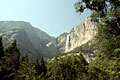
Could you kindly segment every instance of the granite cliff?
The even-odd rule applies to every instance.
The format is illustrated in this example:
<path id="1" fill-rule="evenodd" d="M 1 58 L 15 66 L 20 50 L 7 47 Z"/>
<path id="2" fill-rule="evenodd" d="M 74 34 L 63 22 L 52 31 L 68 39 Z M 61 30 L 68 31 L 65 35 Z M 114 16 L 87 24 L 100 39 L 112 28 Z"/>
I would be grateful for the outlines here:
<path id="1" fill-rule="evenodd" d="M 0 36 L 3 36 L 4 47 L 7 47 L 12 41 L 16 39 L 17 41 L 17 45 L 21 53 L 21 55 L 23 55 L 27 53 L 28 54 L 34 58 L 40 58 L 41 56 L 45 56 L 45 50 L 44 50 L 46 46 L 45 45 L 49 42 L 54 39 L 54 38 L 50 36 L 44 32 L 32 26 L 30 23 L 22 21 L 1 21 L 0 24 Z M 48 56 L 47 56 L 45 57 L 50 57 Z"/>
<path id="2" fill-rule="evenodd" d="M 53 40 L 49 43 L 47 45 L 48 48 L 51 48 L 51 51 L 53 51 L 53 53 L 65 53 L 71 51 L 80 46 L 84 44 L 93 39 L 96 34 L 97 31 L 95 27 L 96 27 L 96 23 L 92 22 L 90 17 L 87 18 L 81 23 L 75 27 L 69 32 L 71 33 L 65 33 L 61 35 L 55 39 Z"/>
<path id="3" fill-rule="evenodd" d="M 88 17 L 81 23 L 75 27 L 68 33 L 64 33 L 59 36 L 56 38 L 54 38 L 50 36 L 44 32 L 32 26 L 30 23 L 22 21 L 0 21 L 0 36 L 3 36 L 4 47 L 7 47 L 12 41 L 16 39 L 17 41 L 17 45 L 21 53 L 21 55 L 23 55 L 27 53 L 34 58 L 40 58 L 41 56 L 45 57 L 52 58 L 55 53 L 65 53 L 69 52 L 93 39 L 97 32 L 95 26 L 96 28 L 96 23 L 92 22 L 90 17 Z"/>

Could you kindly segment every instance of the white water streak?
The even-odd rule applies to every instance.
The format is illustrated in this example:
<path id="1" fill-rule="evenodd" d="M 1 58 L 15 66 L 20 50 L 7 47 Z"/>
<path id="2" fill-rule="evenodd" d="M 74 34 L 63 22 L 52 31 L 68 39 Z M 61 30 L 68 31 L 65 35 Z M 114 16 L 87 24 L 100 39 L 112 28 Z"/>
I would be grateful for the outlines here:
<path id="1" fill-rule="evenodd" d="M 68 33 L 66 41 L 66 53 L 69 49 L 70 43 L 70 35 Z"/>

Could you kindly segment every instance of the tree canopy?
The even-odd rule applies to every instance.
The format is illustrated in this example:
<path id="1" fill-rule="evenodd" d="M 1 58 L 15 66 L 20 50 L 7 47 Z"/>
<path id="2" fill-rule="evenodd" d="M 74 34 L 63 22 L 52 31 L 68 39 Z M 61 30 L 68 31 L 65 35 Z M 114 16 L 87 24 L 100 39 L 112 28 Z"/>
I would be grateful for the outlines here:
<path id="1" fill-rule="evenodd" d="M 93 43 L 94 45 L 89 46 L 87 45 L 83 45 L 80 47 L 76 49 L 72 53 L 78 52 L 81 54 L 77 55 L 74 55 L 68 56 L 63 53 L 61 55 L 65 55 L 65 57 L 63 58 L 58 56 L 60 56 L 60 53 L 56 55 L 50 63 L 46 64 L 43 57 L 40 58 L 42 59 L 36 59 L 38 60 L 33 59 L 27 54 L 24 56 L 20 56 L 20 53 L 18 47 L 17 49 L 17 44 L 16 40 L 11 43 L 8 47 L 4 49 L 2 39 L 2 37 L 0 37 L 0 79 L 3 80 L 119 80 L 120 78 L 120 0 L 81 0 L 75 3 L 75 7 L 77 12 L 83 13 L 85 9 L 88 9 L 92 11 L 91 20 L 97 23 L 97 26 L 98 32 Z M 87 62 L 81 53 L 86 53 L 88 52 L 94 52 L 95 58 L 91 63 L 87 63 Z"/>

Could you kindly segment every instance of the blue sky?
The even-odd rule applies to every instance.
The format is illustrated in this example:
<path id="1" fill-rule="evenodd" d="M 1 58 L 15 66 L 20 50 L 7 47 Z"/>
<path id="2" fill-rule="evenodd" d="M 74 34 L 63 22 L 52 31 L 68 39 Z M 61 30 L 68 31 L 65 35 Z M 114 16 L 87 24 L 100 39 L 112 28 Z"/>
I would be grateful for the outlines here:
<path id="1" fill-rule="evenodd" d="M 68 32 L 74 27 L 84 20 L 84 19 L 90 15 L 90 11 L 86 10 L 82 15 L 79 15 L 79 14 L 75 12 L 74 5 L 74 3 L 78 1 L 79 0 L 0 0 L 0 21 L 7 21 L 11 20 L 18 21 L 25 21 L 30 22 L 33 26 L 38 28 L 49 34 L 49 35 L 57 37 L 58 36 L 62 33 L 64 32 Z"/>

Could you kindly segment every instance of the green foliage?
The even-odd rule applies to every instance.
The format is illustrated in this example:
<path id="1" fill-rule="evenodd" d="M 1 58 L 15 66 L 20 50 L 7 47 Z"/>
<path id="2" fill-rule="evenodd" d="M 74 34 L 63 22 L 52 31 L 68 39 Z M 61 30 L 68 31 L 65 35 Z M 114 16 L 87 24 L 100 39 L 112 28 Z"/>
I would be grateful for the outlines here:
<path id="1" fill-rule="evenodd" d="M 26 57 L 21 57 L 20 62 L 20 67 L 17 72 L 17 74 L 15 78 L 15 80 L 36 80 L 36 78 L 35 74 L 36 74 L 34 62 L 31 60 L 31 62 L 28 61 L 28 57 L 24 56 Z"/>
<path id="2" fill-rule="evenodd" d="M 18 71 L 17 70 L 17 74 L 15 78 L 13 79 L 16 80 L 39 80 L 44 79 L 44 77 L 46 73 L 46 67 L 44 63 L 43 58 L 41 58 L 41 60 L 40 64 L 38 60 L 36 60 L 36 61 L 32 59 L 29 60 L 28 57 L 28 55 L 24 56 L 26 57 L 21 57 L 20 60 L 20 67 Z"/>
<path id="3" fill-rule="evenodd" d="M 60 58 L 60 59 L 55 58 L 53 63 L 51 64 L 53 65 L 49 65 L 48 70 L 48 72 L 46 76 L 46 79 L 51 80 L 51 79 L 54 80 L 71 80 L 86 79 L 87 77 L 86 78 L 87 74 L 86 76 L 87 72 L 87 68 L 86 70 L 87 63 L 81 55 L 79 56 L 72 56 L 70 57 L 68 56 L 64 58 Z"/>
<path id="4" fill-rule="evenodd" d="M 104 54 L 105 57 L 110 58 L 116 56 L 114 57 L 118 57 L 119 53 L 120 43 L 120 37 L 114 37 L 108 40 L 107 39 L 100 42 L 99 41 L 95 43 L 100 45 L 96 45 L 96 50 L 97 48 L 96 55 L 101 56 Z"/>
<path id="5" fill-rule="evenodd" d="M 119 63 L 120 57 L 120 0 L 79 0 L 75 5 L 76 10 L 81 13 L 84 12 L 85 9 L 87 9 L 91 10 L 92 14 L 91 17 L 92 21 L 97 22 L 97 24 L 98 32 L 96 36 L 95 47 L 95 52 L 96 58 L 93 62 L 89 64 L 88 69 L 89 67 L 88 71 L 89 77 L 88 75 L 88 80 L 116 80 L 120 79 L 120 66 L 119 68 L 120 62 Z"/>
<path id="6" fill-rule="evenodd" d="M 16 45 L 12 44 L 11 45 L 12 48 L 7 48 L 8 52 L 9 51 L 12 51 L 8 53 L 10 54 L 8 54 L 7 50 L 6 53 L 3 48 L 2 49 L 0 49 L 1 51 L 3 49 L 3 53 L 4 55 L 0 60 L 0 79 L 3 80 L 13 80 L 16 74 L 17 69 L 18 71 L 19 65 L 19 59 L 20 55 L 19 51 L 14 50 L 17 49 Z M 3 45 L 0 45 L 1 48 L 2 46 Z M 5 55 L 4 53 L 5 52 Z"/>
<path id="7" fill-rule="evenodd" d="M 93 53 L 94 49 L 94 44 L 92 44 L 93 42 L 92 41 L 88 41 L 88 42 L 84 44 L 79 47 L 78 47 L 73 50 L 67 53 L 77 53 L 81 52 L 86 53 Z"/>
<path id="8" fill-rule="evenodd" d="M 114 0 L 116 1 L 110 0 L 101 0 L 103 1 L 99 0 L 82 0 L 78 1 L 75 5 L 75 7 L 77 11 L 78 12 L 82 13 L 85 9 L 88 9 L 92 11 L 92 15 L 91 16 L 92 20 L 98 22 L 99 24 L 98 23 L 99 28 L 98 29 L 98 33 L 99 37 L 103 38 L 107 38 L 107 39 L 113 36 L 119 36 L 120 34 L 120 0 Z"/>
<path id="9" fill-rule="evenodd" d="M 14 40 L 11 45 L 8 46 L 5 50 L 6 53 L 13 54 L 15 52 L 19 52 L 18 48 L 17 50 L 17 45 L 16 40 Z"/>
<path id="10" fill-rule="evenodd" d="M 4 55 L 4 49 L 2 41 L 2 37 L 0 37 L 0 60 Z"/>
<path id="11" fill-rule="evenodd" d="M 44 63 L 44 59 L 42 58 L 40 60 L 34 60 L 27 56 L 29 55 L 23 56 L 25 57 L 20 56 L 19 50 L 17 48 L 16 41 L 13 42 L 9 47 L 4 50 L 3 48 L 2 37 L 0 37 L 0 79 L 3 80 L 119 80 L 120 78 L 120 15 L 120 0 L 80 0 L 82 1 L 78 1 L 75 5 L 77 12 L 82 12 L 86 9 L 90 9 L 93 13 L 92 13 L 91 17 L 93 21 L 98 22 L 98 32 L 96 36 L 95 43 L 89 46 L 89 42 L 74 50 L 70 53 L 82 52 L 87 53 L 94 53 L 96 56 L 94 61 L 88 64 L 81 54 L 80 55 L 76 55 L 66 56 L 68 55 L 63 53 L 57 54 L 55 56 L 53 61 L 47 65 Z"/>
<path id="12" fill-rule="evenodd" d="M 45 75 L 46 75 L 47 71 L 43 58 L 42 59 L 41 57 L 40 64 L 38 60 L 36 61 L 30 58 L 30 60 L 27 54 L 23 57 L 21 56 L 20 58 L 20 54 L 18 48 L 17 50 L 16 39 L 15 42 L 14 40 L 12 44 L 7 47 L 4 52 L 2 42 L 2 37 L 0 37 L 0 48 L 1 54 L 4 54 L 4 53 L 5 52 L 5 53 L 6 54 L 1 57 L 3 58 L 0 58 L 0 79 L 3 80 L 44 80 Z"/>

